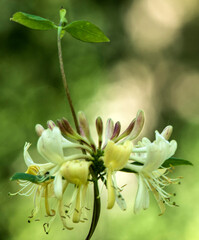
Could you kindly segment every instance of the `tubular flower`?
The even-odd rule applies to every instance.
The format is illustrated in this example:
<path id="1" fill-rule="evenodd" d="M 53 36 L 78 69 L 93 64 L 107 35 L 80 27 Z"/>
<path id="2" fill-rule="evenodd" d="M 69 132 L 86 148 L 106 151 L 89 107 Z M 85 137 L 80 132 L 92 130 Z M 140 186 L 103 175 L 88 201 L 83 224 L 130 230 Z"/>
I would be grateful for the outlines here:
<path id="1" fill-rule="evenodd" d="M 115 188 L 116 182 L 115 184 L 113 183 L 112 174 L 115 172 L 113 171 L 117 171 L 121 169 L 125 166 L 128 161 L 132 150 L 133 144 L 129 141 L 128 140 L 122 145 L 117 145 L 112 141 L 109 140 L 107 146 L 105 147 L 104 154 L 104 164 L 107 169 L 107 181 L 108 199 L 108 203 L 107 208 L 110 209 L 114 206 L 115 200 Z"/>
<path id="2" fill-rule="evenodd" d="M 169 141 L 168 140 L 172 132 L 172 126 L 166 127 L 161 134 L 157 130 L 155 133 L 155 141 L 153 142 L 146 138 L 136 144 L 132 143 L 139 135 L 144 125 L 144 115 L 143 111 L 138 111 L 136 118 L 135 117 L 124 132 L 120 133 L 121 127 L 120 121 L 114 124 L 113 119 L 108 119 L 104 131 L 103 126 L 103 121 L 99 116 L 96 120 L 96 128 L 99 142 L 95 143 L 90 132 L 89 125 L 84 113 L 80 112 L 78 115 L 79 131 L 75 131 L 66 119 L 57 120 L 58 127 L 51 121 L 48 122 L 48 128 L 44 129 L 41 125 L 36 125 L 36 131 L 39 136 L 37 144 L 37 149 L 40 155 L 45 159 L 46 163 L 42 164 L 36 164 L 29 155 L 28 150 L 30 144 L 26 143 L 24 149 L 24 159 L 28 168 L 25 173 L 16 173 L 10 180 L 17 180 L 22 187 L 16 194 L 30 196 L 34 191 L 34 208 L 30 217 L 33 218 L 39 212 L 41 199 L 44 199 L 46 213 L 50 220 L 43 225 L 45 232 L 49 232 L 50 224 L 55 218 L 58 211 L 64 228 L 71 229 L 68 225 L 67 219 L 71 219 L 73 223 L 83 222 L 87 220 L 87 210 L 89 210 L 87 200 L 87 194 L 89 185 L 93 185 L 94 193 L 94 198 L 92 222 L 89 234 L 92 234 L 99 218 L 100 204 L 100 195 L 98 185 L 99 180 L 106 186 L 108 195 L 107 208 L 112 209 L 116 201 L 122 210 L 126 210 L 126 204 L 124 199 L 121 194 L 122 188 L 118 187 L 116 179 L 116 171 L 130 172 L 137 175 L 138 181 L 138 188 L 135 202 L 134 211 L 136 213 L 149 207 L 149 192 L 151 191 L 156 199 L 160 208 L 162 215 L 165 210 L 165 204 L 172 206 L 177 204 L 169 202 L 172 194 L 165 192 L 165 187 L 172 183 L 177 183 L 179 179 L 171 179 L 167 175 L 171 169 L 167 163 L 165 166 L 165 161 L 170 161 L 177 148 L 177 144 L 175 140 Z M 71 199 L 68 203 L 65 203 L 64 196 L 69 185 L 73 185 L 74 189 Z M 52 209 L 51 202 L 51 198 L 55 198 L 56 206 Z M 72 154 L 68 154 L 68 149 L 73 150 Z"/>
<path id="3" fill-rule="evenodd" d="M 28 152 L 30 145 L 29 143 L 26 143 L 24 147 L 24 160 L 25 162 L 27 167 L 28 167 L 26 172 L 25 173 L 29 175 L 31 180 L 32 181 L 19 179 L 18 182 L 21 187 L 22 187 L 19 191 L 15 193 L 11 193 L 10 195 L 15 195 L 19 194 L 20 195 L 29 196 L 33 194 L 34 192 L 34 208 L 30 217 L 28 218 L 32 218 L 35 217 L 38 212 L 40 208 L 40 202 L 42 197 L 46 198 L 45 199 L 45 205 L 46 213 L 49 217 L 50 216 L 54 215 L 54 209 L 51 214 L 50 211 L 48 202 L 48 198 L 54 196 L 54 194 L 52 190 L 53 186 L 53 179 L 48 177 L 48 173 L 53 169 L 55 165 L 51 163 L 41 164 L 34 163 Z"/>
<path id="4" fill-rule="evenodd" d="M 86 208 L 85 205 L 85 201 L 87 189 L 88 187 L 89 169 L 91 162 L 76 160 L 72 160 L 74 161 L 69 161 L 63 164 L 60 170 L 60 174 L 66 179 L 67 183 L 75 184 L 75 190 L 74 195 L 76 199 L 75 200 L 75 206 L 73 210 L 72 208 L 73 217 L 72 219 L 74 223 L 77 223 L 84 220 L 81 220 L 82 211 Z M 73 205 L 73 202 L 70 202 L 69 206 Z"/>
<path id="5" fill-rule="evenodd" d="M 63 149 L 66 148 L 79 148 L 83 147 L 79 144 L 70 142 L 62 136 L 60 131 L 58 127 L 52 125 L 51 129 L 44 130 L 41 135 L 38 141 L 37 147 L 39 152 L 45 159 L 51 163 L 55 164 L 54 169 L 50 173 L 50 175 L 54 175 L 54 193 L 59 202 L 59 211 L 64 228 L 72 229 L 67 226 L 65 218 L 65 212 L 63 208 L 63 199 L 62 201 L 64 191 L 69 183 L 75 184 L 79 190 L 77 192 L 75 212 L 73 216 L 73 222 L 78 222 L 78 217 L 80 218 L 81 213 L 80 212 L 81 208 L 80 201 L 80 195 L 82 192 L 82 184 L 87 185 L 88 174 L 88 170 L 90 163 L 83 160 L 79 160 L 82 158 L 86 160 L 87 156 L 83 154 L 76 154 L 65 157 Z M 69 177 L 71 173 L 72 178 Z M 82 178 L 84 178 L 84 183 L 82 179 Z M 76 213 L 78 210 L 78 214 Z"/>
<path id="6" fill-rule="evenodd" d="M 89 125 L 85 116 L 81 111 L 78 115 L 80 134 L 74 130 L 66 119 L 58 120 L 59 129 L 52 121 L 48 121 L 48 128 L 44 129 L 41 125 L 36 124 L 36 131 L 39 136 L 37 144 L 37 149 L 40 154 L 48 163 L 42 164 L 37 164 L 33 162 L 28 152 L 30 144 L 26 144 L 24 150 L 24 159 L 28 169 L 25 173 L 16 174 L 10 179 L 17 180 L 23 187 L 17 194 L 21 194 L 24 189 L 29 186 L 31 188 L 23 195 L 29 195 L 35 190 L 35 206 L 31 217 L 35 216 L 39 209 L 41 198 L 45 197 L 46 215 L 53 217 L 58 210 L 64 227 L 70 229 L 66 223 L 66 217 L 72 215 L 72 221 L 75 223 L 86 221 L 85 213 L 87 208 L 86 199 L 87 191 L 89 183 L 100 179 L 107 186 L 108 192 L 108 208 L 112 208 L 116 199 L 122 210 L 126 209 L 125 202 L 121 195 L 120 190 L 117 186 L 115 176 L 115 172 L 123 168 L 129 159 L 132 148 L 131 140 L 135 139 L 141 131 L 144 123 L 144 115 L 143 111 L 139 111 L 136 118 L 130 124 L 126 130 L 120 135 L 121 126 L 119 122 L 113 123 L 112 119 L 108 119 L 105 130 L 105 137 L 103 141 L 103 122 L 99 116 L 96 120 L 96 127 L 98 135 L 98 147 L 94 142 L 90 133 Z M 75 188 L 72 198 L 68 206 L 63 203 L 63 195 L 69 183 L 73 184 Z M 53 197 L 57 200 L 57 206 L 54 210 L 49 207 L 48 199 Z M 67 149 L 74 149 L 77 151 L 82 150 L 79 153 L 67 155 L 65 153 Z M 49 222 L 44 224 L 44 229 L 48 234 Z M 67 206 L 67 210 L 64 210 L 64 206 Z M 95 199 L 101 197 L 96 195 Z"/>
<path id="7" fill-rule="evenodd" d="M 168 172 L 168 168 L 161 167 L 163 163 L 172 156 L 173 156 L 177 148 L 177 141 L 173 140 L 169 142 L 164 137 L 165 132 L 162 133 L 162 135 L 157 131 L 155 131 L 156 137 L 155 142 L 151 142 L 148 138 L 143 138 L 141 142 L 139 142 L 138 146 L 134 148 L 131 157 L 131 159 L 139 163 L 144 164 L 140 166 L 136 166 L 128 163 L 125 167 L 138 172 L 138 187 L 137 194 L 135 202 L 134 211 L 136 213 L 143 209 L 147 209 L 149 206 L 149 191 L 152 191 L 156 199 L 161 211 L 161 214 L 163 214 L 165 210 L 165 203 L 171 206 L 170 199 L 172 195 L 168 193 L 163 189 L 167 186 L 173 183 L 177 183 L 179 179 L 172 179 L 167 176 Z"/>
<path id="8" fill-rule="evenodd" d="M 60 170 L 63 169 L 64 164 L 68 161 L 71 161 L 78 158 L 87 157 L 82 154 L 75 154 L 68 157 L 64 157 L 64 148 L 77 148 L 82 146 L 79 144 L 73 143 L 62 137 L 61 133 L 58 127 L 54 126 L 45 130 L 41 128 L 41 125 L 37 125 L 36 130 L 41 135 L 38 141 L 37 148 L 39 153 L 45 158 L 48 163 L 42 164 L 37 164 L 33 161 L 28 152 L 28 148 L 30 147 L 30 143 L 26 143 L 24 147 L 24 160 L 28 168 L 26 172 L 25 171 L 27 180 L 22 179 L 18 179 L 18 183 L 22 186 L 22 189 L 15 193 L 10 195 L 14 195 L 18 194 L 21 195 L 30 196 L 34 191 L 34 208 L 30 217 L 29 218 L 35 217 L 39 210 L 40 206 L 41 198 L 45 197 L 45 204 L 46 212 L 47 216 L 55 216 L 56 211 L 52 209 L 50 211 L 49 203 L 48 199 L 52 197 L 57 199 L 57 206 L 64 228 L 73 229 L 68 227 L 65 221 L 65 213 L 63 210 L 63 204 L 62 197 L 68 183 L 63 177 Z M 48 233 L 49 223 L 45 223 L 44 228 L 47 234 Z M 24 189 L 26 191 L 24 194 Z"/>
<path id="9" fill-rule="evenodd" d="M 55 164 L 55 168 L 50 172 L 51 175 L 55 175 L 54 186 L 54 190 L 55 194 L 58 199 L 61 199 L 63 194 L 61 182 L 62 180 L 61 168 L 67 161 L 78 160 L 82 158 L 86 160 L 87 156 L 83 154 L 74 154 L 66 157 L 65 158 L 63 149 L 66 148 L 75 148 L 79 147 L 82 148 L 80 144 L 73 143 L 69 141 L 62 136 L 60 131 L 58 127 L 57 128 L 56 126 L 51 129 L 44 130 L 38 141 L 37 146 L 38 152 L 49 162 Z"/>

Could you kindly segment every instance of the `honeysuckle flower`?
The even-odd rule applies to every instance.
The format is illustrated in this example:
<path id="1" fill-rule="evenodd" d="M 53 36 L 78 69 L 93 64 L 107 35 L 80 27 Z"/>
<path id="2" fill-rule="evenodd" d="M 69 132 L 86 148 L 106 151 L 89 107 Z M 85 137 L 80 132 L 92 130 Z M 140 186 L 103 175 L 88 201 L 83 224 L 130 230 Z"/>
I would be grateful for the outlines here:
<path id="1" fill-rule="evenodd" d="M 30 181 L 26 180 L 18 180 L 19 185 L 22 187 L 19 191 L 15 193 L 11 193 L 11 195 L 15 195 L 17 194 L 27 196 L 29 196 L 34 193 L 34 208 L 30 217 L 31 218 L 35 217 L 38 212 L 40 208 L 40 205 L 41 197 L 45 197 L 45 204 L 46 214 L 50 216 L 50 215 L 54 215 L 54 210 L 51 214 L 49 208 L 48 199 L 49 197 L 53 197 L 54 194 L 52 190 L 53 184 L 53 180 L 51 179 L 47 180 L 47 176 L 46 173 L 48 173 L 55 165 L 51 163 L 42 164 L 38 164 L 33 161 L 28 152 L 29 146 L 30 148 L 30 143 L 26 143 L 24 147 L 24 160 L 27 167 L 27 171 L 24 173 L 35 176 L 39 175 L 39 176 L 43 175 L 44 180 L 46 178 L 46 182 L 36 182 L 34 183 Z"/>
<path id="2" fill-rule="evenodd" d="M 74 161 L 69 161 L 64 163 L 61 168 L 60 171 L 60 175 L 64 177 L 64 178 L 67 182 L 75 185 L 75 193 L 74 191 L 75 205 L 73 210 L 71 206 L 71 208 L 73 213 L 73 217 L 72 219 L 74 223 L 78 223 L 81 219 L 82 212 L 85 207 L 85 202 L 86 194 L 88 186 L 89 172 L 89 168 L 91 164 L 92 163 L 84 160 L 72 160 Z M 59 184 L 58 182 L 56 183 L 61 185 L 61 181 L 59 177 Z M 73 205 L 73 200 L 72 202 L 71 201 L 69 205 Z"/>
<path id="3" fill-rule="evenodd" d="M 63 206 L 62 202 L 63 192 L 63 184 L 66 184 L 66 188 L 69 183 L 75 184 L 77 192 L 76 195 L 76 202 L 73 215 L 73 222 L 77 223 L 80 221 L 81 211 L 83 207 L 82 203 L 86 200 L 80 196 L 85 194 L 88 184 L 89 167 L 91 162 L 83 160 L 90 157 L 83 154 L 76 154 L 66 157 L 64 155 L 63 148 L 87 148 L 79 144 L 70 142 L 62 136 L 60 131 L 58 127 L 52 125 L 51 129 L 44 130 L 41 135 L 38 141 L 38 150 L 43 157 L 48 161 L 56 165 L 52 172 L 50 173 L 55 175 L 54 184 L 54 191 L 56 198 L 60 201 L 60 205 L 59 210 L 62 217 L 62 221 L 64 226 L 68 228 L 65 222 Z"/>
<path id="4" fill-rule="evenodd" d="M 38 164 L 33 161 L 28 152 L 28 148 L 30 147 L 30 143 L 26 143 L 24 147 L 24 160 L 28 168 L 26 174 L 33 176 L 39 176 L 44 181 L 33 182 L 26 180 L 17 180 L 22 187 L 23 188 L 13 195 L 17 195 L 16 194 L 28 196 L 35 192 L 34 199 L 34 208 L 30 217 L 31 218 L 35 217 L 39 210 L 40 206 L 41 198 L 44 197 L 45 199 L 45 207 L 47 216 L 54 216 L 58 209 L 64 228 L 72 229 L 66 223 L 65 219 L 65 215 L 62 196 L 68 184 L 72 180 L 63 179 L 66 174 L 62 175 L 64 167 L 66 163 L 75 159 L 88 158 L 82 154 L 75 154 L 68 156 L 68 157 L 64 155 L 64 148 L 76 148 L 83 147 L 77 143 L 73 143 L 64 138 L 61 134 L 59 128 L 55 126 L 52 122 L 47 123 L 51 128 L 45 129 L 40 125 L 36 125 L 36 131 L 40 136 L 37 144 L 37 148 L 40 155 L 48 162 L 43 164 Z M 57 199 L 57 207 L 56 211 L 50 208 L 48 199 L 54 197 Z M 78 164 L 85 167 L 79 168 L 79 173 L 81 176 L 83 168 L 86 170 L 85 165 L 87 168 L 87 172 L 84 174 L 87 174 L 86 180 L 87 180 L 89 163 L 84 161 Z M 77 183 L 73 181 L 79 189 L 83 189 L 82 184 L 88 185 L 85 183 Z M 79 190 L 77 197 L 77 202 L 79 201 L 82 191 Z M 49 223 L 46 223 L 45 230 L 48 233 L 47 226 L 49 227 Z M 78 221 L 75 216 L 79 214 L 74 215 L 74 221 Z M 27 190 L 25 193 L 22 191 Z M 82 178 L 79 179 L 82 181 Z"/>
<path id="5" fill-rule="evenodd" d="M 171 179 L 167 175 L 171 169 L 168 167 L 164 167 L 164 161 L 173 156 L 177 148 L 177 144 L 175 140 L 169 141 L 168 140 L 172 132 L 172 126 L 166 127 L 161 134 L 157 131 L 155 132 L 156 138 L 153 142 L 146 138 L 136 144 L 131 143 L 142 130 L 144 123 L 144 115 L 143 111 L 139 111 L 135 119 L 133 119 L 125 131 L 120 134 L 121 126 L 120 122 L 114 123 L 112 119 L 108 119 L 105 128 L 103 132 L 103 121 L 99 116 L 96 120 L 96 128 L 98 136 L 98 144 L 95 143 L 90 132 L 89 125 L 84 113 L 78 113 L 79 131 L 75 131 L 66 119 L 58 120 L 58 128 L 53 121 L 48 121 L 48 128 L 44 129 L 41 125 L 36 125 L 36 131 L 39 136 L 37 144 L 37 149 L 40 155 L 45 159 L 46 163 L 38 164 L 33 161 L 28 152 L 29 142 L 24 146 L 24 159 L 28 168 L 25 175 L 21 174 L 14 175 L 13 180 L 17 180 L 22 187 L 16 194 L 29 195 L 35 191 L 34 209 L 30 218 L 34 218 L 39 211 L 41 199 L 44 199 L 46 213 L 49 218 L 43 225 L 46 233 L 48 233 L 52 222 L 58 214 L 60 216 L 64 228 L 71 229 L 68 224 L 71 218 L 73 223 L 83 222 L 87 220 L 88 200 L 88 196 L 87 192 L 89 185 L 94 185 L 94 203 L 93 222 L 97 221 L 98 216 L 99 207 L 96 203 L 100 197 L 98 186 L 98 179 L 106 186 L 108 195 L 107 208 L 111 209 L 114 205 L 116 201 L 122 210 L 126 210 L 126 204 L 124 199 L 121 194 L 123 187 L 118 187 L 115 174 L 119 171 L 124 171 L 131 172 L 137 175 L 138 179 L 138 188 L 135 202 L 134 211 L 136 213 L 149 207 L 149 193 L 151 190 L 158 203 L 162 214 L 165 210 L 165 204 L 170 205 L 177 205 L 169 201 L 172 194 L 166 192 L 163 188 L 172 183 L 177 183 L 179 179 Z M 73 185 L 74 189 L 70 201 L 66 203 L 64 199 L 64 194 L 66 194 L 68 185 Z M 51 202 L 53 197 L 56 203 L 52 209 Z M 72 154 L 68 154 L 67 149 L 73 149 Z"/>
<path id="6" fill-rule="evenodd" d="M 108 199 L 108 203 L 107 208 L 110 209 L 114 206 L 115 200 L 115 187 L 116 183 L 117 182 L 113 183 L 112 175 L 114 171 L 117 171 L 121 169 L 125 166 L 129 159 L 132 149 L 133 144 L 129 141 L 127 141 L 122 145 L 117 145 L 112 141 L 109 140 L 107 145 L 104 150 L 104 159 L 103 157 L 105 167 L 107 168 L 107 181 Z"/>
<path id="7" fill-rule="evenodd" d="M 143 138 L 141 142 L 138 143 L 138 146 L 134 147 L 132 152 L 131 159 L 135 161 L 144 164 L 137 166 L 128 163 L 125 167 L 135 171 L 138 173 L 138 187 L 136 199 L 135 201 L 134 212 L 137 213 L 142 209 L 147 209 L 149 206 L 149 191 L 152 191 L 156 199 L 161 211 L 161 214 L 163 214 L 165 210 L 165 203 L 168 205 L 172 205 L 170 202 L 170 197 L 173 195 L 168 193 L 164 190 L 165 186 L 166 186 L 172 183 L 176 183 L 178 179 L 172 179 L 166 176 L 168 172 L 168 168 L 161 167 L 165 160 L 166 160 L 173 156 L 177 148 L 177 143 L 175 140 L 169 141 L 164 138 L 164 134 L 161 135 L 158 131 L 155 132 L 156 138 L 154 142 L 151 142 L 148 138 Z"/>

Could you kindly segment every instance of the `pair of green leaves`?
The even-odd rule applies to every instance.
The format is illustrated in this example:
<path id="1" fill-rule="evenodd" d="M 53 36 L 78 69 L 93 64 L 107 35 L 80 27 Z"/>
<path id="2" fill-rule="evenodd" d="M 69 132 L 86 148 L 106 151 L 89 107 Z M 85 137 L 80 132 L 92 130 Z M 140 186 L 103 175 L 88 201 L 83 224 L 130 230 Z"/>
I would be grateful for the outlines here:
<path id="1" fill-rule="evenodd" d="M 65 19 L 64 23 L 60 26 L 58 26 L 53 22 L 47 19 L 37 16 L 21 12 L 19 12 L 15 13 L 11 19 L 13 21 L 23 25 L 31 29 L 40 30 L 48 30 L 57 29 L 61 27 L 62 31 L 63 35 L 63 31 L 68 33 L 73 37 L 79 40 L 86 42 L 91 42 L 95 43 L 100 42 L 109 42 L 110 40 L 105 35 L 97 26 L 90 22 L 81 20 L 82 21 L 75 21 L 69 24 L 67 24 L 67 19 L 66 21 L 65 16 L 66 11 L 62 9 L 60 10 L 60 14 L 61 22 L 63 23 L 63 18 Z M 61 17 L 61 14 L 63 10 L 65 11 L 63 17 L 63 13 Z"/>

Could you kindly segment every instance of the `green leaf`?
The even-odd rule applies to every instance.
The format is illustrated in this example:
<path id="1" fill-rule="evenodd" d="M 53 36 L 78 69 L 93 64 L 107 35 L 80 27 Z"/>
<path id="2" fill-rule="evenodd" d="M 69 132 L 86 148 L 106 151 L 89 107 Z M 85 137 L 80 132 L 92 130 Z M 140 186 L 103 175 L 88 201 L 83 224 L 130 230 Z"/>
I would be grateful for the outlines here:
<path id="1" fill-rule="evenodd" d="M 33 183 L 37 183 L 35 184 L 41 183 L 54 178 L 53 176 L 45 176 L 35 175 L 24 173 L 15 173 L 10 179 L 11 181 L 18 180 L 24 180 L 29 181 Z"/>
<path id="2" fill-rule="evenodd" d="M 18 23 L 23 25 L 29 28 L 39 30 L 48 30 L 53 29 L 58 27 L 51 21 L 47 19 L 37 16 L 21 12 L 18 12 L 13 15 L 13 17 L 9 20 L 11 20 Z"/>
<path id="3" fill-rule="evenodd" d="M 87 42 L 108 42 L 110 41 L 100 29 L 95 25 L 87 21 L 74 21 L 66 26 L 64 29 L 69 33 L 75 38 L 82 41 Z"/>
<path id="4" fill-rule="evenodd" d="M 168 159 L 161 165 L 166 168 L 167 168 L 171 166 L 188 165 L 194 166 L 193 165 L 190 161 L 182 159 L 174 158 L 176 157 L 172 157 Z"/>

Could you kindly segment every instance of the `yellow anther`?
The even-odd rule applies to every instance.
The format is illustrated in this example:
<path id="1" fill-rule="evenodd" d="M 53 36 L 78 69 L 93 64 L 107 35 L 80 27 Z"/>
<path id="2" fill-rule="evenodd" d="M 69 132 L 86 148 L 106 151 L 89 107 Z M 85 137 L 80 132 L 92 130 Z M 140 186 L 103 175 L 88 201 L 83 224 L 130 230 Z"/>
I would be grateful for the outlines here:
<path id="1" fill-rule="evenodd" d="M 27 174 L 36 175 L 38 174 L 36 173 L 38 173 L 40 168 L 39 167 L 35 165 L 30 165 L 32 166 L 29 166 L 26 172 Z"/>

